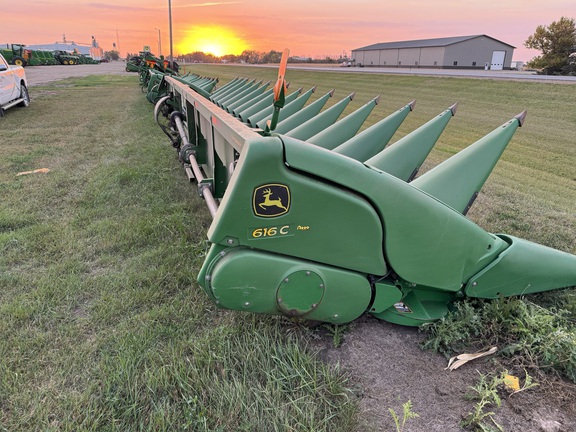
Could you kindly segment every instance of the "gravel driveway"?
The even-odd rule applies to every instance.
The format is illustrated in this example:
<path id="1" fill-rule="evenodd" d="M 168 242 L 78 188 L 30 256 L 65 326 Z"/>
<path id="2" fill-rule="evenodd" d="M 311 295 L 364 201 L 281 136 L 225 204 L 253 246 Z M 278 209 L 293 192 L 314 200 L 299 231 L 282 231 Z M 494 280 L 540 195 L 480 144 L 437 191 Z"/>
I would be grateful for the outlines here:
<path id="1" fill-rule="evenodd" d="M 72 77 L 82 77 L 92 75 L 116 74 L 136 76 L 137 74 L 133 72 L 125 72 L 125 63 L 122 61 L 117 61 L 113 62 L 97 64 L 67 65 L 39 66 L 29 67 L 25 68 L 29 87 L 32 87 Z"/>

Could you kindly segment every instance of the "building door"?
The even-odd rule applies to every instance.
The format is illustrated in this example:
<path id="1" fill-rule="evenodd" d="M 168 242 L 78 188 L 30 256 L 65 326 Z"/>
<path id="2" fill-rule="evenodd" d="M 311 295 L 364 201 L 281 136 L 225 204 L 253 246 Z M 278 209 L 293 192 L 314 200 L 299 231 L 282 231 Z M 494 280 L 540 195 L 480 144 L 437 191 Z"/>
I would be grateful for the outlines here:
<path id="1" fill-rule="evenodd" d="M 493 51 L 493 54 L 490 69 L 493 70 L 503 70 L 504 63 L 506 51 Z"/>

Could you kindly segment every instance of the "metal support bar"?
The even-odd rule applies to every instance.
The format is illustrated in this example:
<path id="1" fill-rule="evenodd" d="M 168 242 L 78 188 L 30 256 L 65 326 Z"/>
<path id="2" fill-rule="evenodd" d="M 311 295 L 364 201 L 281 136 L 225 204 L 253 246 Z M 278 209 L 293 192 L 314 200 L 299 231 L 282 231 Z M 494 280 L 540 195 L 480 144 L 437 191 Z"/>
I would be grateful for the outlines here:
<path id="1" fill-rule="evenodd" d="M 199 192 L 206 202 L 211 216 L 214 218 L 218 209 L 218 205 L 213 196 L 211 188 L 204 186 L 199 188 Z M 189 158 L 190 167 L 199 186 L 205 178 L 194 155 L 190 153 Z M 182 141 L 183 145 L 189 145 L 189 143 L 185 129 L 182 120 L 179 116 L 174 116 L 174 121 Z"/>
<path id="2" fill-rule="evenodd" d="M 206 202 L 210 213 L 213 218 L 214 218 L 218 209 L 218 205 L 212 194 L 211 188 L 203 186 L 199 188 L 199 192 Z M 195 177 L 199 185 L 201 185 L 201 183 L 204 179 L 203 175 L 197 162 L 195 156 L 191 154 L 189 157 L 189 162 Z"/>

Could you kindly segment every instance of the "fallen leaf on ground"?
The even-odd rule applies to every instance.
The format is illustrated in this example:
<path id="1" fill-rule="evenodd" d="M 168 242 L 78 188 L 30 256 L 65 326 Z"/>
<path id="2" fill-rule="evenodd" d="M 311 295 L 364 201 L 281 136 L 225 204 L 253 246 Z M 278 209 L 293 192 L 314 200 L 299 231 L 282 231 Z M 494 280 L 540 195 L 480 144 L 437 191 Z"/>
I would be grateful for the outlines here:
<path id="1" fill-rule="evenodd" d="M 15 175 L 18 176 L 27 175 L 31 174 L 42 173 L 48 173 L 50 170 L 47 168 L 40 168 L 42 169 L 38 169 L 30 171 L 21 172 Z"/>
<path id="2" fill-rule="evenodd" d="M 510 390 L 516 392 L 520 390 L 520 387 L 519 378 L 515 376 L 508 374 L 506 374 L 503 379 L 505 387 Z"/>
<path id="3" fill-rule="evenodd" d="M 446 370 L 448 369 L 452 371 L 458 368 L 464 364 L 472 360 L 493 354 L 497 351 L 497 347 L 492 347 L 485 351 L 469 354 L 464 353 L 454 357 L 450 358 L 448 365 L 445 369 Z"/>

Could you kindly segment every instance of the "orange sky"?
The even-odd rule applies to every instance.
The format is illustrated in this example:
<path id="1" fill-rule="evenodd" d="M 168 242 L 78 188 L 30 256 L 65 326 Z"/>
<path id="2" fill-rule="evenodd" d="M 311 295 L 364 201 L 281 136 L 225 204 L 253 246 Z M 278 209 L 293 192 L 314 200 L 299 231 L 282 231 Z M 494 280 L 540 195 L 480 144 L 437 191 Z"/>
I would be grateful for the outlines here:
<path id="1" fill-rule="evenodd" d="M 382 0 L 287 0 L 283 1 L 261 0 L 215 1 L 205 0 L 172 0 L 172 11 L 174 54 L 199 50 L 214 51 L 216 55 L 247 49 L 262 51 L 290 49 L 292 55 L 310 57 L 347 54 L 353 49 L 379 42 L 440 37 L 485 34 L 515 46 L 514 60 L 528 60 L 540 53 L 523 47 L 523 43 L 539 24 L 547 25 L 563 16 L 576 18 L 576 3 L 572 0 L 550 0 L 544 3 L 539 0 L 438 0 L 434 1 L 408 0 L 393 2 Z M 40 44 L 61 41 L 64 33 L 68 41 L 89 43 L 93 34 L 104 50 L 111 50 L 117 41 L 122 55 L 141 50 L 144 45 L 149 45 L 154 53 L 158 53 L 158 29 L 160 29 L 163 55 L 169 54 L 168 0 L 25 0 L 21 1 L 3 0 L 0 9 L 0 43 Z"/>

